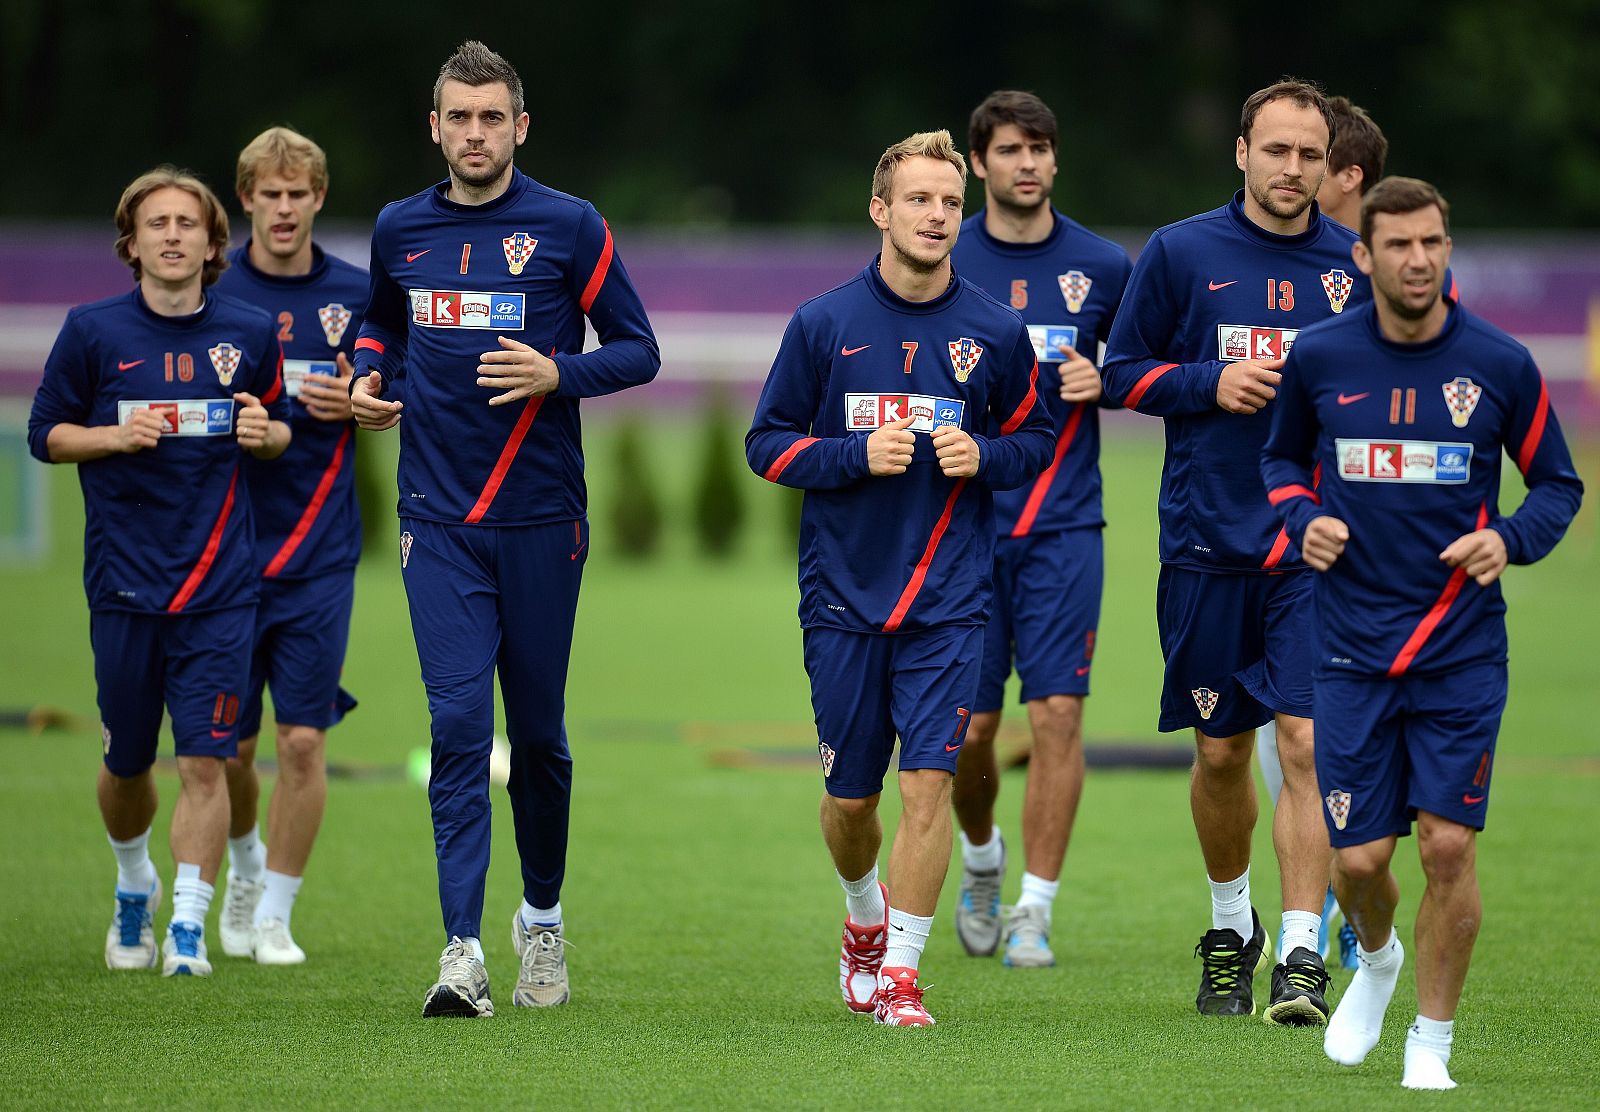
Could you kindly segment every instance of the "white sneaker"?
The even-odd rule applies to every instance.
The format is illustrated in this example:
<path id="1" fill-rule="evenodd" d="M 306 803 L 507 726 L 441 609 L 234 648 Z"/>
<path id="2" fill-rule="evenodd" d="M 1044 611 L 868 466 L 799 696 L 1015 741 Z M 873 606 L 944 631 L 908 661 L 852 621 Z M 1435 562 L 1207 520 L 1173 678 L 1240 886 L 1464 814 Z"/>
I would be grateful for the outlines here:
<path id="1" fill-rule="evenodd" d="M 544 1007 L 565 1004 L 570 998 L 570 987 L 564 952 L 566 944 L 559 922 L 553 928 L 536 926 L 530 928 L 522 922 L 520 905 L 514 913 L 513 943 L 520 960 L 519 978 L 513 995 L 513 1005 L 519 1007 Z"/>
<path id="2" fill-rule="evenodd" d="M 426 995 L 422 1014 L 424 1018 L 445 1017 L 492 1017 L 494 1013 L 486 970 L 469 945 L 458 937 L 452 937 L 441 955 L 439 978 Z"/>
<path id="3" fill-rule="evenodd" d="M 273 965 L 291 965 L 303 963 L 306 959 L 304 951 L 294 942 L 287 923 L 283 919 L 271 918 L 256 924 L 254 934 L 253 957 L 258 964 Z"/>
<path id="4" fill-rule="evenodd" d="M 209 976 L 213 971 L 208 958 L 201 925 L 193 923 L 172 922 L 169 926 L 163 945 L 163 976 Z"/>
<path id="5" fill-rule="evenodd" d="M 219 922 L 219 934 L 224 954 L 231 957 L 252 957 L 254 950 L 254 913 L 264 890 L 264 882 L 239 878 L 229 872 Z"/>
<path id="6" fill-rule="evenodd" d="M 115 891 L 116 909 L 106 938 L 105 959 L 108 970 L 150 969 L 156 965 L 158 953 L 153 931 L 153 915 L 161 900 L 162 886 L 158 876 L 150 893 L 134 894 L 119 889 Z"/>
<path id="7" fill-rule="evenodd" d="M 999 867 L 993 870 L 981 871 L 970 869 L 964 863 L 956 913 L 956 927 L 959 939 L 967 954 L 974 956 L 988 956 L 994 954 L 1002 938 L 1000 898 L 1006 867 L 1004 840 L 1000 843 L 1001 860 Z"/>
<path id="8" fill-rule="evenodd" d="M 1006 949 L 1002 963 L 1009 967 L 1034 968 L 1055 966 L 1055 957 L 1049 945 L 1049 932 L 1046 907 L 1037 905 L 1011 907 L 1006 915 L 1005 926 Z"/>

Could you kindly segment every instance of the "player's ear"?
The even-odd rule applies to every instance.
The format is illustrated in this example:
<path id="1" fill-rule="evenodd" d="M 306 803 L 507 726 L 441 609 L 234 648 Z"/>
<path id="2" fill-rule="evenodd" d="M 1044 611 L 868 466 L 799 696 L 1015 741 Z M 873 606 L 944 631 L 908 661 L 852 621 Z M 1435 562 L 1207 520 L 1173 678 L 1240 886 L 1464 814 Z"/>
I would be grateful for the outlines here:
<path id="1" fill-rule="evenodd" d="M 1373 272 L 1373 265 L 1371 255 L 1364 241 L 1358 239 L 1353 244 L 1351 250 L 1353 260 L 1358 269 L 1365 275 L 1370 276 Z"/>
<path id="2" fill-rule="evenodd" d="M 530 120 L 529 114 L 523 111 L 518 117 L 515 123 L 515 143 L 520 146 L 524 143 L 528 132 Z"/>
<path id="3" fill-rule="evenodd" d="M 1236 166 L 1241 172 L 1246 169 L 1248 148 L 1246 141 L 1243 136 L 1236 137 Z"/>
<path id="4" fill-rule="evenodd" d="M 430 132 L 432 141 L 437 145 L 441 145 L 441 137 L 439 124 L 440 120 L 439 115 L 437 111 L 431 111 L 429 115 Z"/>
<path id="5" fill-rule="evenodd" d="M 313 210 L 314 213 L 320 213 L 324 205 L 327 193 L 326 188 L 316 192 Z"/>
<path id="6" fill-rule="evenodd" d="M 869 215 L 873 222 L 880 230 L 887 230 L 889 224 L 887 203 L 881 198 L 874 194 L 869 203 Z"/>
<path id="7" fill-rule="evenodd" d="M 983 160 L 983 155 L 975 149 L 969 153 L 969 164 L 972 175 L 980 181 L 985 180 L 987 175 Z"/>
<path id="8" fill-rule="evenodd" d="M 237 194 L 241 207 L 242 212 L 247 215 L 251 215 L 253 206 L 249 197 L 246 193 L 241 191 Z"/>

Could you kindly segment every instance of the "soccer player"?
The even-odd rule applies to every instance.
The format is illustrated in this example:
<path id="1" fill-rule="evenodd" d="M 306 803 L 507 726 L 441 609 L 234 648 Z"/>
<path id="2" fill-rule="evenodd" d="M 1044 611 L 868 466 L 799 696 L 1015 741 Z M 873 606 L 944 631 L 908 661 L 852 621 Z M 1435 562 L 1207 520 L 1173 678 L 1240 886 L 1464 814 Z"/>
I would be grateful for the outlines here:
<path id="1" fill-rule="evenodd" d="M 881 255 L 849 282 L 800 306 L 786 330 L 745 441 L 748 463 L 764 479 L 805 490 L 799 549 L 800 615 L 825 785 L 821 806 L 822 833 L 847 898 L 839 983 L 847 1007 L 889 1026 L 931 1026 L 916 976 L 951 853 L 950 787 L 977 693 L 984 625 L 989 617 L 995 528 L 991 489 L 1017 487 L 1048 465 L 1053 440 L 1047 415 L 1036 394 L 1037 361 L 1021 318 L 954 273 L 949 259 L 960 229 L 967 166 L 945 130 L 915 134 L 885 150 L 876 167 L 869 212 L 882 237 Z M 882 827 L 876 811 L 897 734 L 900 740 L 899 786 L 903 810 L 891 854 L 888 888 L 877 879 Z"/>
<path id="2" fill-rule="evenodd" d="M 1387 139 L 1367 112 L 1342 95 L 1328 98 L 1338 141 L 1329 152 L 1327 173 L 1317 194 L 1317 200 L 1323 216 L 1354 230 L 1358 229 L 1363 196 L 1382 178 L 1388 149 Z"/>
<path id="3" fill-rule="evenodd" d="M 511 750 L 509 793 L 522 869 L 523 897 L 511 924 L 520 967 L 513 1005 L 556 1006 L 570 998 L 560 895 L 566 856 L 572 764 L 563 723 L 564 691 L 580 580 L 588 549 L 578 401 L 651 381 L 660 355 L 648 319 L 617 254 L 609 227 L 591 204 L 533 181 L 512 165 L 528 129 L 521 80 L 505 58 L 470 40 L 446 60 L 435 83 L 430 128 L 450 170 L 448 180 L 382 210 L 374 230 L 368 312 L 357 342 L 352 397 L 357 423 L 374 431 L 400 425 L 400 559 L 432 722 L 431 801 L 446 944 L 423 1016 L 490 1016 L 493 1010 L 479 937 L 491 835 L 488 772 L 494 725 L 493 680 L 498 670 Z M 584 317 L 594 326 L 601 346 L 584 353 Z M 404 401 L 385 397 L 390 383 L 404 374 Z"/>
<path id="4" fill-rule="evenodd" d="M 1050 201 L 1059 153 L 1057 119 L 1048 106 L 1032 93 L 998 90 L 973 111 L 968 134 L 972 173 L 984 183 L 985 207 L 964 222 L 952 258 L 962 276 L 1021 314 L 1047 379 L 1039 397 L 1057 436 L 1054 459 L 1031 484 L 996 493 L 995 593 L 972 720 L 957 766 L 952 796 L 963 849 L 961 893 L 956 913 L 958 936 L 969 955 L 991 955 L 1005 938 L 1005 965 L 1040 968 L 1055 964 L 1049 942 L 1052 907 L 1083 783 L 1082 718 L 1094 649 L 1103 575 L 1098 406 L 1103 388 L 1094 359 L 1107 334 L 1132 266 L 1124 250 L 1053 209 Z M 1005 843 L 993 819 L 1000 778 L 994 744 L 1014 652 L 1033 739 L 1021 822 L 1025 866 L 1019 899 L 1002 926 L 999 910 L 1005 867 Z"/>
<path id="5" fill-rule="evenodd" d="M 1425 887 L 1416 918 L 1418 1016 L 1407 1037 L 1402 1085 L 1411 1089 L 1448 1089 L 1452 1029 L 1481 916 L 1474 841 L 1485 824 L 1498 726 L 1507 696 L 1505 605 L 1498 579 L 1508 564 L 1531 564 L 1553 549 L 1579 508 L 1582 490 L 1541 376 L 1525 347 L 1441 295 L 1451 251 L 1448 204 L 1430 184 L 1406 177 L 1380 181 L 1364 200 L 1354 263 L 1372 280 L 1376 303 L 1304 333 L 1289 362 L 1260 465 L 1269 497 L 1314 569 L 1317 732 L 1316 763 L 1335 860 L 1334 880 L 1340 903 L 1358 932 L 1360 966 L 1327 1027 L 1325 1050 L 1333 1061 L 1358 1066 L 1375 1045 L 1405 956 L 1393 926 L 1399 891 L 1390 864 L 1398 838 L 1416 828 Z M 1498 505 L 1502 449 L 1518 465 L 1529 492 L 1516 512 L 1502 516 Z"/>
<path id="6" fill-rule="evenodd" d="M 258 588 L 249 486 L 241 481 L 242 454 L 264 459 L 280 456 L 291 440 L 280 380 L 281 350 L 267 314 L 209 289 L 227 264 L 228 219 L 210 189 L 186 171 L 163 165 L 133 180 L 116 206 L 117 255 L 134 270 L 132 292 L 71 309 L 48 359 L 29 419 L 29 449 L 41 462 L 78 463 L 86 513 L 84 572 L 104 753 L 97 786 L 98 805 L 117 861 L 114 911 L 104 955 L 109 969 L 153 968 L 159 958 L 152 924 L 163 890 L 147 849 L 158 796 L 152 773 L 164 708 L 171 719 L 180 785 L 169 837 L 176 868 L 172 916 L 160 953 L 164 975 L 209 975 L 204 925 L 229 825 L 223 761 L 235 754 Z"/>
<path id="7" fill-rule="evenodd" d="M 1194 728 L 1198 749 L 1191 782 L 1191 808 L 1211 888 L 1213 924 L 1196 949 L 1203 962 L 1196 1008 L 1207 1015 L 1251 1015 L 1255 1010 L 1253 975 L 1270 961 L 1271 947 L 1250 901 L 1250 849 L 1257 808 L 1250 758 L 1255 728 L 1274 720 L 1286 784 L 1272 824 L 1282 886 L 1284 960 L 1273 971 L 1268 1023 L 1315 1026 L 1325 1022 L 1327 977 L 1317 944 L 1330 851 L 1319 811 L 1313 758 L 1308 628 L 1309 571 L 1282 531 L 1260 485 L 1256 464 L 1284 357 L 1300 329 L 1367 299 L 1367 283 L 1349 274 L 1353 232 L 1322 218 L 1314 202 L 1335 132 L 1324 94 L 1315 85 L 1287 78 L 1251 95 L 1244 104 L 1235 155 L 1246 184 L 1228 205 L 1156 231 L 1134 268 L 1109 344 L 1104 374 L 1108 396 L 1126 407 L 1165 418 L 1166 450 L 1160 496 L 1161 540 L 1158 621 L 1166 667 L 1159 728 Z"/>
<path id="8" fill-rule="evenodd" d="M 289 129 L 275 126 L 258 135 L 239 155 L 235 188 L 252 228 L 248 241 L 234 252 L 217 289 L 269 311 L 284 349 L 284 384 L 292 415 L 295 450 L 276 460 L 246 462 L 257 524 L 256 552 L 263 578 L 250 677 L 241 710 L 239 753 L 227 766 L 231 814 L 228 875 L 218 933 L 225 953 L 273 965 L 297 964 L 306 958 L 290 932 L 292 909 L 325 808 L 325 733 L 355 702 L 338 686 L 348 635 L 361 526 L 354 485 L 355 443 L 348 389 L 351 353 L 367 296 L 368 276 L 358 268 L 326 254 L 311 236 L 328 188 L 327 158 L 319 145 Z M 259 785 L 255 764 L 264 686 L 271 682 L 279 775 L 269 808 L 268 839 L 264 854 L 257 826 Z"/>

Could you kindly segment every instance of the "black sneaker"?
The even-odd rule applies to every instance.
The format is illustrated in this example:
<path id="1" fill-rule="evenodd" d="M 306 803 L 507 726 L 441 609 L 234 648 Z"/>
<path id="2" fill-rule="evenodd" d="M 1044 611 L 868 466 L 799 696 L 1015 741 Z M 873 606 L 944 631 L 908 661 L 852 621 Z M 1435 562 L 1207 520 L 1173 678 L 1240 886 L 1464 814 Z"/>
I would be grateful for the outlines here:
<path id="1" fill-rule="evenodd" d="M 1271 1001 L 1263 1016 L 1268 1024 L 1309 1027 L 1324 1026 L 1330 1011 L 1324 997 L 1331 981 L 1320 955 L 1307 947 L 1297 947 L 1273 970 Z"/>
<path id="2" fill-rule="evenodd" d="M 1238 1016 L 1254 1014 L 1253 977 L 1260 968 L 1267 939 L 1259 919 L 1252 908 L 1253 935 L 1249 943 L 1245 943 L 1233 929 L 1213 929 L 1204 934 L 1194 953 L 1202 958 L 1202 977 L 1196 1001 L 1197 1009 L 1201 1015 Z"/>

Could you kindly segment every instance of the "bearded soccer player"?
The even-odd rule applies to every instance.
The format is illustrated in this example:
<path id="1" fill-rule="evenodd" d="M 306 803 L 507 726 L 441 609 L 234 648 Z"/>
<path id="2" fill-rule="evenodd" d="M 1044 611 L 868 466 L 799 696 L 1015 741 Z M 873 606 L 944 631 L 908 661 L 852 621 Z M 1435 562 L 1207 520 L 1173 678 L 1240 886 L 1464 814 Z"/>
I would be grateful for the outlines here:
<path id="1" fill-rule="evenodd" d="M 400 559 L 432 721 L 430 796 L 446 937 L 438 978 L 425 997 L 423 1016 L 490 1016 L 493 1009 L 479 936 L 491 834 L 488 771 L 494 727 L 493 679 L 499 673 L 511 751 L 509 792 L 522 871 L 522 898 L 511 923 L 520 965 L 513 1005 L 556 1006 L 570 999 L 560 892 L 566 859 L 572 764 L 564 726 L 564 691 L 581 574 L 589 550 L 578 401 L 649 382 L 660 365 L 658 349 L 645 312 L 617 254 L 609 227 L 591 204 L 547 187 L 517 171 L 511 159 L 529 129 L 520 78 L 506 59 L 471 40 L 446 61 L 435 84 L 431 131 L 449 166 L 448 180 L 382 210 L 374 232 L 368 312 L 357 343 L 352 398 L 357 421 L 365 429 L 400 427 Z M 599 348 L 583 352 L 585 316 L 598 334 Z M 404 375 L 404 401 L 386 397 L 391 383 Z"/>
<path id="2" fill-rule="evenodd" d="M 114 916 L 105 941 L 109 969 L 151 969 L 160 957 L 164 975 L 210 975 L 204 925 L 229 826 L 224 761 L 235 754 L 258 590 L 249 486 L 241 480 L 244 455 L 266 460 L 282 454 L 291 438 L 280 380 L 281 353 L 272 322 L 263 312 L 211 289 L 226 264 L 227 217 L 210 189 L 186 172 L 165 165 L 134 179 L 116 206 L 117 255 L 134 270 L 133 292 L 72 309 L 48 359 L 29 421 L 29 449 L 42 462 L 77 463 L 86 512 L 84 570 L 104 751 L 96 795 L 117 863 Z M 158 797 L 152 773 L 164 708 L 171 720 L 180 784 L 169 837 L 176 868 L 171 922 L 159 953 L 152 927 L 163 889 L 147 849 Z"/>
<path id="3" fill-rule="evenodd" d="M 1273 720 L 1286 784 L 1272 824 L 1282 887 L 1284 960 L 1273 971 L 1267 1023 L 1316 1026 L 1326 1022 L 1328 979 L 1317 944 L 1331 852 L 1321 820 L 1312 750 L 1309 570 L 1282 530 L 1260 486 L 1256 465 L 1285 356 L 1301 328 L 1345 311 L 1369 298 L 1366 281 L 1350 274 L 1353 233 L 1322 217 L 1314 202 L 1335 134 L 1325 95 L 1312 84 L 1285 78 L 1246 100 L 1235 155 L 1246 184 L 1228 205 L 1156 231 L 1134 268 L 1109 344 L 1104 372 L 1107 394 L 1125 407 L 1165 418 L 1166 450 L 1160 494 L 1161 535 L 1158 622 L 1166 670 L 1159 725 L 1163 731 L 1193 728 L 1198 749 L 1191 781 L 1191 808 L 1211 890 L 1212 925 L 1195 948 L 1203 963 L 1196 1008 L 1206 1015 L 1254 1015 L 1253 976 L 1270 962 L 1272 948 L 1250 902 L 1250 837 L 1258 814 L 1250 757 L 1256 728 Z"/>
<path id="4" fill-rule="evenodd" d="M 1355 263 L 1373 281 L 1375 304 L 1306 332 L 1289 360 L 1260 467 L 1269 497 L 1314 569 L 1317 737 L 1316 763 L 1335 860 L 1337 898 L 1359 935 L 1359 968 L 1327 1027 L 1325 1051 L 1337 1063 L 1358 1066 L 1374 1047 L 1405 956 L 1393 923 L 1400 892 L 1390 865 L 1397 841 L 1416 825 L 1425 886 L 1415 923 L 1418 1014 L 1406 1040 L 1402 1084 L 1413 1089 L 1453 1089 L 1449 1066 L 1454 1021 L 1483 911 L 1475 868 L 1475 838 L 1485 825 L 1499 722 L 1507 696 L 1507 642 L 1500 577 L 1508 564 L 1530 564 L 1554 549 L 1580 506 L 1582 490 L 1542 378 L 1525 347 L 1441 295 L 1451 251 L 1447 203 L 1430 184 L 1391 177 L 1377 184 L 1364 200 Z M 1502 450 L 1517 464 L 1529 493 L 1514 513 L 1503 516 L 1498 506 Z"/>
<path id="5" fill-rule="evenodd" d="M 805 490 L 800 539 L 800 616 L 825 783 L 820 826 L 847 901 L 838 982 L 847 1007 L 886 1025 L 924 1027 L 935 1023 L 922 1002 L 917 970 L 950 858 L 950 787 L 977 693 L 995 535 L 992 488 L 1014 488 L 1048 464 L 1054 437 L 1036 392 L 1037 364 L 1023 321 L 955 273 L 949 259 L 960 228 L 967 166 L 946 131 L 916 134 L 887 149 L 877 164 L 869 212 L 883 239 L 879 258 L 846 284 L 800 306 L 787 329 L 745 440 L 749 465 L 764 479 Z M 902 818 L 892 847 L 887 888 L 877 878 L 882 829 L 877 810 L 897 735 Z"/>
<path id="6" fill-rule="evenodd" d="M 256 137 L 239 155 L 235 190 L 251 223 L 251 238 L 234 252 L 217 288 L 270 312 L 285 352 L 284 385 L 292 415 L 294 450 L 275 460 L 246 463 L 257 523 L 257 557 L 263 578 L 251 672 L 241 714 L 239 756 L 227 764 L 231 814 L 228 875 L 218 931 L 225 953 L 272 965 L 300 964 L 306 957 L 291 933 L 291 913 L 324 812 L 326 730 L 355 705 L 338 684 L 347 644 L 362 531 L 354 485 L 355 443 L 348 388 L 352 370 L 349 359 L 367 297 L 368 277 L 362 270 L 329 255 L 312 240 L 314 221 L 327 196 L 327 159 L 319 145 L 287 128 L 273 127 Z M 279 778 L 271 799 L 265 852 L 258 833 L 259 784 L 255 764 L 264 686 L 271 683 Z"/>
<path id="7" fill-rule="evenodd" d="M 1053 461 L 1033 482 L 996 493 L 995 592 L 972 722 L 957 767 L 953 798 L 964 857 L 956 921 L 959 938 L 969 955 L 993 955 L 1004 940 L 1004 963 L 1015 968 L 1054 965 L 1050 941 L 1052 909 L 1083 783 L 1082 720 L 1094 650 L 1103 575 L 1098 409 L 1102 386 L 1095 358 L 1106 337 L 1132 266 L 1124 250 L 1053 209 L 1050 197 L 1058 166 L 1058 125 L 1053 111 L 1031 93 L 1005 90 L 992 93 L 972 114 L 969 132 L 972 173 L 984 182 L 985 208 L 964 222 L 952 259 L 964 278 L 1021 313 L 1046 379 L 1039 398 L 1055 429 Z M 1002 925 L 999 902 L 1006 864 L 1005 843 L 993 815 L 1000 781 L 994 742 L 1014 658 L 1033 738 L 1022 818 L 1023 872 L 1020 897 Z"/>

